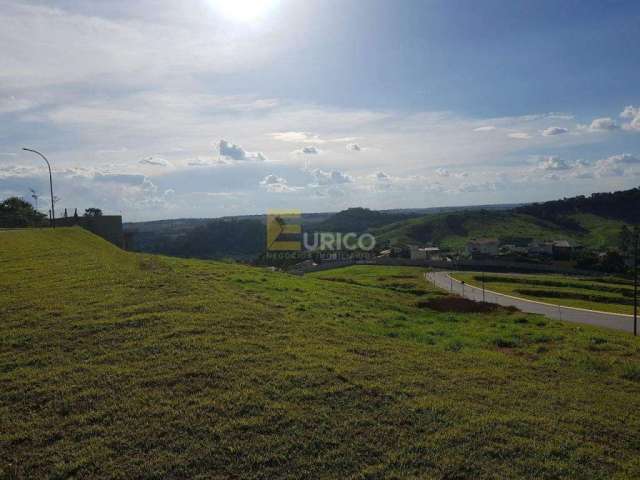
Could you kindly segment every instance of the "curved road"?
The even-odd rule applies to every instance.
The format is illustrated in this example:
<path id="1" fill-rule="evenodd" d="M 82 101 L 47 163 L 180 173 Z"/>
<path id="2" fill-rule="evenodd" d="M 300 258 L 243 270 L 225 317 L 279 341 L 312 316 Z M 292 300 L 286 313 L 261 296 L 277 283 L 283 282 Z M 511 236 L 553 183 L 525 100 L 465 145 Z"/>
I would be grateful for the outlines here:
<path id="1" fill-rule="evenodd" d="M 505 306 L 513 306 L 524 312 L 540 314 L 556 319 L 572 322 L 595 325 L 633 333 L 633 315 L 620 314 L 568 307 L 559 306 L 498 293 L 485 289 L 484 301 Z M 483 293 L 481 288 L 474 287 L 467 284 L 462 285 L 458 280 L 452 278 L 448 272 L 434 272 L 425 273 L 425 278 L 440 288 L 476 301 L 483 301 Z"/>

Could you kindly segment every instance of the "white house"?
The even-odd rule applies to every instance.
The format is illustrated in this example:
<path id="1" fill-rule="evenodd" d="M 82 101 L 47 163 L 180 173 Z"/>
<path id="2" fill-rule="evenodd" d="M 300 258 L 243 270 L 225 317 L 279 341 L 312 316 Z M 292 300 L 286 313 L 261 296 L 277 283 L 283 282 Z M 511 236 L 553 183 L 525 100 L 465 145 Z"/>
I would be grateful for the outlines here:
<path id="1" fill-rule="evenodd" d="M 409 245 L 410 255 L 411 260 L 440 260 L 440 249 L 436 247 L 420 247 L 413 245 Z"/>
<path id="2" fill-rule="evenodd" d="M 467 244 L 467 253 L 472 256 L 497 256 L 499 248 L 499 243 L 498 239 L 494 238 L 481 238 L 472 240 Z"/>

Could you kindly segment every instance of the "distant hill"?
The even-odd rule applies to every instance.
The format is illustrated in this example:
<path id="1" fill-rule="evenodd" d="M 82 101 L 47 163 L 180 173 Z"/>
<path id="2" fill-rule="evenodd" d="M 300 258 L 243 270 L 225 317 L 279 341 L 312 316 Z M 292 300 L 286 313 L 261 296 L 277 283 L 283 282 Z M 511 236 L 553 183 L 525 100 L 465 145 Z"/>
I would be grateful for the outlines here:
<path id="1" fill-rule="evenodd" d="M 357 207 L 334 213 L 306 213 L 301 216 L 304 230 L 308 232 L 372 232 L 380 244 L 431 244 L 455 250 L 461 250 L 470 239 L 480 237 L 496 237 L 504 241 L 527 239 L 552 240 L 565 239 L 574 243 L 597 249 L 616 246 L 621 227 L 625 224 L 640 223 L 640 188 L 610 193 L 599 193 L 547 202 L 522 205 L 497 205 L 425 208 L 379 211 Z M 133 250 L 187 257 L 216 258 L 230 257 L 245 260 L 257 258 L 265 249 L 264 215 L 249 215 L 214 219 L 179 219 L 125 224 L 125 231 L 132 233 Z"/>
<path id="2" fill-rule="evenodd" d="M 547 202 L 524 205 L 506 211 L 470 210 L 428 215 L 372 229 L 379 242 L 385 242 L 391 244 L 432 244 L 445 248 L 461 250 L 470 239 L 481 237 L 496 237 L 504 241 L 526 238 L 545 240 L 563 239 L 592 248 L 616 247 L 620 230 L 624 224 L 640 223 L 640 189 L 636 189 L 610 193 L 597 193 L 587 197 L 583 196 Z"/>
<path id="3" fill-rule="evenodd" d="M 528 214 L 540 218 L 556 221 L 577 214 L 590 214 L 606 218 L 620 220 L 627 223 L 636 224 L 640 223 L 640 187 L 628 190 L 606 193 L 595 193 L 589 196 L 580 196 L 553 201 L 525 205 L 517 208 L 516 212 Z"/>
<path id="4" fill-rule="evenodd" d="M 420 216 L 420 214 L 414 213 L 389 213 L 363 208 L 349 208 L 349 209 L 336 213 L 324 221 L 311 226 L 309 229 L 313 231 L 340 232 L 351 232 L 362 233 L 381 226 L 403 221 Z"/>
<path id="5" fill-rule="evenodd" d="M 243 260 L 257 259 L 265 250 L 265 215 L 246 215 L 219 218 L 175 219 L 142 222 L 124 223 L 124 229 L 128 236 L 128 243 L 133 251 L 164 254 L 185 257 L 207 258 L 211 259 L 228 257 Z M 442 207 L 380 211 L 363 208 L 352 208 L 336 213 L 303 213 L 301 221 L 306 232 L 366 232 L 387 225 L 417 218 L 429 213 L 475 210 L 482 207 L 492 211 L 498 211 L 513 207 L 510 205 L 486 205 L 488 206 Z"/>
<path id="6" fill-rule="evenodd" d="M 503 212 L 479 211 L 470 211 L 431 215 L 382 227 L 373 231 L 378 241 L 393 244 L 431 244 L 444 248 L 455 250 L 463 249 L 470 239 L 482 237 L 494 237 L 506 242 L 529 238 L 543 240 L 566 239 L 578 244 L 598 248 L 615 245 L 617 237 L 623 222 L 587 214 L 578 214 L 563 218 L 571 221 L 572 228 L 528 215 L 511 211 Z"/>

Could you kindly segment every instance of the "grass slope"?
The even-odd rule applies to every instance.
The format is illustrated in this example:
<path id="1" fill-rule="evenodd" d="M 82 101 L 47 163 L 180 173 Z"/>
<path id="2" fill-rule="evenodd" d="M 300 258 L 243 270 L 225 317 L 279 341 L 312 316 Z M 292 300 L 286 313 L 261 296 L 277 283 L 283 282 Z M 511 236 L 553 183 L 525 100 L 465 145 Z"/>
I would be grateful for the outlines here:
<path id="1" fill-rule="evenodd" d="M 572 229 L 522 213 L 480 210 L 482 211 L 472 211 L 434 214 L 382 227 L 374 231 L 379 242 L 388 241 L 393 244 L 402 243 L 433 243 L 441 247 L 456 250 L 464 249 L 468 241 L 474 238 L 491 237 L 506 239 L 517 237 L 528 237 L 541 240 L 566 239 L 589 247 L 598 248 L 617 245 L 617 236 L 623 223 L 617 220 L 611 220 L 589 214 L 577 214 L 568 216 L 571 220 L 575 220 L 584 231 L 577 229 Z"/>
<path id="2" fill-rule="evenodd" d="M 617 313 L 633 314 L 633 288 L 631 284 L 620 281 L 603 278 L 586 278 L 555 275 L 493 274 L 485 274 L 485 287 L 490 290 L 506 294 L 557 305 Z M 481 287 L 481 274 L 476 272 L 463 273 L 457 272 L 451 276 L 474 286 Z"/>
<path id="3" fill-rule="evenodd" d="M 301 278 L 229 264 L 140 255 L 124 252 L 77 228 L 0 233 L 0 478 L 582 478 L 639 478 L 640 384 L 640 342 L 628 335 L 516 313 L 462 314 L 418 308 L 419 303 L 443 296 L 424 283 L 420 269 L 360 267 L 324 272 L 313 278 Z"/>

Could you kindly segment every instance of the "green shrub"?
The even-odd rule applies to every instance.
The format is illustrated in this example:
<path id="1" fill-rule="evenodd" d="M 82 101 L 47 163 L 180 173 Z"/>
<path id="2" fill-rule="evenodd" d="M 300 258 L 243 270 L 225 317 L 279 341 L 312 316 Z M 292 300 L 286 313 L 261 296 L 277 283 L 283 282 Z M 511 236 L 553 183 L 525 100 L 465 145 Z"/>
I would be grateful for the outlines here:
<path id="1" fill-rule="evenodd" d="M 636 364 L 626 364 L 623 369 L 622 378 L 636 382 L 640 382 L 640 365 Z"/>

